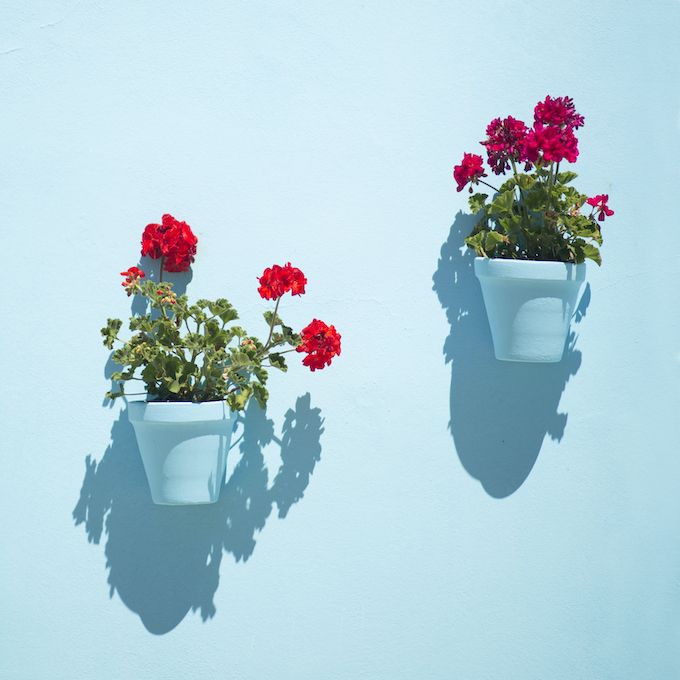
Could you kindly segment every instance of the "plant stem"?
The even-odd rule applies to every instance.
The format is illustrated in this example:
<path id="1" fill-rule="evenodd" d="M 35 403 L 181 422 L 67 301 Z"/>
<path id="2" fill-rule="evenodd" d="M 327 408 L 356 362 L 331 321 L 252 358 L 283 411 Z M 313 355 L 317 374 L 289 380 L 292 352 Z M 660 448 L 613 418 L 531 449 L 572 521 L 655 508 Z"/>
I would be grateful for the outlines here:
<path id="1" fill-rule="evenodd" d="M 519 182 L 519 174 L 517 171 L 515 160 L 511 160 L 511 163 L 516 184 L 519 190 L 520 198 L 520 206 L 526 222 L 527 231 L 530 226 L 530 220 L 527 207 L 526 206 L 526 198 L 523 190 Z"/>
<path id="2" fill-rule="evenodd" d="M 273 331 L 277 318 L 277 314 L 279 306 L 280 301 L 282 296 L 279 296 L 276 301 L 274 310 L 272 318 L 270 324 L 269 332 L 267 340 L 263 348 L 263 352 L 267 350 L 270 342 L 273 335 Z"/>
<path id="3" fill-rule="evenodd" d="M 553 209 L 553 203 L 552 190 L 554 186 L 556 177 L 556 173 L 553 175 L 554 161 L 551 161 L 549 173 L 548 198 L 548 203 L 551 210 Z"/>
<path id="4" fill-rule="evenodd" d="M 280 355 L 296 351 L 296 348 L 291 348 L 291 349 L 280 351 L 274 352 L 275 354 Z M 262 364 L 264 367 L 271 368 L 275 368 L 275 366 L 271 365 L 271 363 L 266 365 Z M 268 354 L 264 356 L 263 355 L 262 360 L 270 359 L 270 354 Z"/>
<path id="5" fill-rule="evenodd" d="M 520 196 L 523 204 L 525 198 L 522 187 L 519 182 L 519 174 L 517 171 L 515 160 L 511 160 L 511 164 L 516 185 L 519 190 Z"/>
<path id="6" fill-rule="evenodd" d="M 485 181 L 481 179 L 479 179 L 479 182 L 487 186 L 493 190 L 497 192 L 499 192 L 499 189 L 491 185 Z"/>
<path id="7" fill-rule="evenodd" d="M 553 189 L 555 177 L 553 173 L 554 163 L 554 161 L 551 161 L 549 172 L 549 190 Z"/>
<path id="8" fill-rule="evenodd" d="M 163 268 L 165 256 L 161 256 L 160 261 L 159 284 L 163 282 Z"/>

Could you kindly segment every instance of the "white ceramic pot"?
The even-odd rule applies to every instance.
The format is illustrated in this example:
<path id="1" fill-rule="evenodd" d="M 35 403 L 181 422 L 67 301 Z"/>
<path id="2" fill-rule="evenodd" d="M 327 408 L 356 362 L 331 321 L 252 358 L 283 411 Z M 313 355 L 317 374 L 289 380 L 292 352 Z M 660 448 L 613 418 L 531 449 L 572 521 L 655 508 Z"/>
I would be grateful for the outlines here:
<path id="1" fill-rule="evenodd" d="M 218 499 L 225 475 L 227 454 L 236 417 L 223 401 L 197 403 L 183 402 L 153 402 L 137 401 L 128 403 L 129 419 L 134 428 L 150 489 L 153 502 L 157 504 L 174 505 L 215 503 Z"/>
<path id="2" fill-rule="evenodd" d="M 496 359 L 507 361 L 534 362 L 558 362 L 562 358 L 569 331 L 570 323 L 586 273 L 586 263 L 576 265 L 562 262 L 476 258 L 474 264 L 475 273 L 480 282 L 490 326 Z"/>

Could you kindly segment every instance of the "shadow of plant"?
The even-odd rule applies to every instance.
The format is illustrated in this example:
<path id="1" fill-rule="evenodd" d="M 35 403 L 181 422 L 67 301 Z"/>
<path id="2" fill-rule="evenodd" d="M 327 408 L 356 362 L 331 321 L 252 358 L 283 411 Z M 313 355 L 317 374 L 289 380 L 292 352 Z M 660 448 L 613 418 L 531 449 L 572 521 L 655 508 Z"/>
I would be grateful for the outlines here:
<path id="1" fill-rule="evenodd" d="M 231 448 L 238 446 L 241 455 L 216 504 L 196 506 L 157 506 L 152 503 L 133 429 L 128 420 L 127 409 L 122 409 L 111 430 L 111 442 L 98 462 L 88 455 L 85 461 L 85 474 L 78 502 L 73 512 L 75 525 L 83 524 L 89 541 L 98 544 L 106 534 L 105 552 L 110 598 L 116 593 L 128 608 L 138 614 L 147 630 L 155 634 L 163 634 L 174 629 L 189 611 L 198 611 L 204 621 L 215 616 L 214 595 L 219 584 L 219 569 L 224 552 L 231 554 L 235 561 L 246 561 L 253 553 L 256 543 L 255 534 L 263 529 L 274 505 L 279 508 L 279 517 L 285 517 L 291 506 L 302 498 L 316 463 L 320 460 L 323 419 L 319 408 L 312 408 L 309 393 L 297 399 L 295 407 L 286 413 L 280 440 L 275 437 L 274 423 L 252 399 L 241 420 L 242 436 Z M 281 445 L 281 463 L 271 486 L 262 448 L 273 442 Z"/>
<path id="2" fill-rule="evenodd" d="M 490 497 L 503 498 L 513 493 L 524 483 L 535 463 L 546 435 L 557 441 L 561 441 L 567 422 L 567 414 L 559 412 L 560 398 L 569 378 L 577 373 L 581 363 L 581 354 L 575 347 L 577 336 L 574 330 L 570 333 L 562 362 L 552 364 L 513 363 L 496 360 L 480 287 L 473 270 L 474 253 L 463 244 L 476 221 L 475 216 L 458 212 L 448 238 L 442 246 L 437 269 L 433 276 L 433 289 L 446 313 L 452 329 L 444 344 L 443 356 L 452 369 L 450 397 L 450 427 L 456 451 L 465 470 L 479 481 Z M 590 299 L 590 287 L 586 286 L 572 322 L 577 325 L 585 316 Z"/>

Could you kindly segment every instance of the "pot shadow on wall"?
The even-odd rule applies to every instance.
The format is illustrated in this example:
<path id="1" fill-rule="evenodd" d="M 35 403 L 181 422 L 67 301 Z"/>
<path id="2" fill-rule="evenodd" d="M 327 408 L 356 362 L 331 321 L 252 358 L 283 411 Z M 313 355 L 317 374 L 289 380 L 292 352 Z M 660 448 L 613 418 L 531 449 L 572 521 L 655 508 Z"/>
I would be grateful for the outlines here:
<path id="1" fill-rule="evenodd" d="M 110 598 L 116 593 L 130 610 L 138 614 L 148 631 L 162 635 L 177 626 L 189 611 L 199 611 L 204 622 L 215 615 L 214 595 L 219 584 L 219 571 L 223 553 L 229 553 L 236 562 L 247 561 L 255 550 L 257 533 L 262 530 L 275 506 L 280 518 L 284 518 L 293 504 L 302 499 L 321 452 L 322 417 L 320 409 L 312 407 L 309 393 L 297 398 L 295 407 L 285 414 L 281 438 L 276 436 L 273 422 L 253 399 L 237 424 L 242 433 L 228 455 L 241 455 L 215 504 L 192 506 L 160 506 L 152 503 L 133 429 L 128 419 L 127 408 L 122 409 L 112 427 L 110 444 L 99 462 L 88 455 L 85 460 L 85 474 L 78 502 L 73 512 L 75 524 L 84 526 L 89 541 L 98 544 L 104 534 L 106 538 L 105 552 Z M 263 448 L 271 443 L 280 446 L 281 463 L 272 481 L 263 454 Z"/>
<path id="2" fill-rule="evenodd" d="M 496 360 L 480 286 L 473 271 L 474 253 L 463 244 L 476 221 L 476 216 L 458 212 L 447 240 L 442 246 L 437 269 L 433 277 L 433 288 L 446 312 L 452 330 L 444 343 L 443 353 L 452 370 L 450 394 L 450 428 L 457 453 L 463 466 L 470 475 L 478 480 L 489 495 L 496 498 L 507 497 L 516 491 L 528 477 L 536 461 L 546 434 L 556 441 L 562 440 L 567 422 L 567 414 L 559 411 L 560 398 L 569 378 L 577 373 L 581 363 L 581 353 L 575 347 L 577 335 L 573 329 L 585 316 L 590 299 L 590 289 L 587 284 L 576 311 L 564 356 L 560 363 L 542 364 L 505 362 Z"/>

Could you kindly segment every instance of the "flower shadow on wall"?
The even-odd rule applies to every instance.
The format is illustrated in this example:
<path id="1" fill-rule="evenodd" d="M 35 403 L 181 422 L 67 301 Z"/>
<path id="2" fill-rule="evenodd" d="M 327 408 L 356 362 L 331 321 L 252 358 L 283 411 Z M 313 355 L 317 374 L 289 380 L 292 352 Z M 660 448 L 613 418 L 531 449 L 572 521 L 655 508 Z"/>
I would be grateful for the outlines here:
<path id="1" fill-rule="evenodd" d="M 452 330 L 444 345 L 444 358 L 452 367 L 450 398 L 450 428 L 458 456 L 466 471 L 479 481 L 490 497 L 501 498 L 511 495 L 524 483 L 533 468 L 546 435 L 558 442 L 562 439 L 567 421 L 567 414 L 559 412 L 560 398 L 569 378 L 577 373 L 581 363 L 581 354 L 575 347 L 577 336 L 571 331 L 563 359 L 559 363 L 547 364 L 517 363 L 496 361 L 480 286 L 473 271 L 474 252 L 463 245 L 476 221 L 476 216 L 459 212 L 454 220 L 449 237 L 442 247 L 437 270 L 433 276 L 433 288 L 446 312 Z M 587 285 L 578 306 L 574 320 L 577 324 L 585 315 L 590 299 L 590 289 Z"/>
<path id="2" fill-rule="evenodd" d="M 275 435 L 274 423 L 253 399 L 236 427 L 242 426 L 242 435 L 232 445 L 231 456 L 238 446 L 241 455 L 216 504 L 195 506 L 159 506 L 152 503 L 133 429 L 128 420 L 126 409 L 122 409 L 112 428 L 110 443 L 99 463 L 88 455 L 85 461 L 86 469 L 79 500 L 73 512 L 75 525 L 83 524 L 89 541 L 97 544 L 106 533 L 105 551 L 110 597 L 117 593 L 126 606 L 139 615 L 146 629 L 155 634 L 164 634 L 176 627 L 189 611 L 199 611 L 204 622 L 215 615 L 214 595 L 219 583 L 219 571 L 223 552 L 230 553 L 236 562 L 248 560 L 256 546 L 255 534 L 263 529 L 275 505 L 281 518 L 285 517 L 293 504 L 302 498 L 316 464 L 320 460 L 323 419 L 319 408 L 312 408 L 309 393 L 297 399 L 295 407 L 285 414 L 281 439 Z M 262 449 L 273 441 L 280 446 L 281 463 L 271 485 Z"/>

